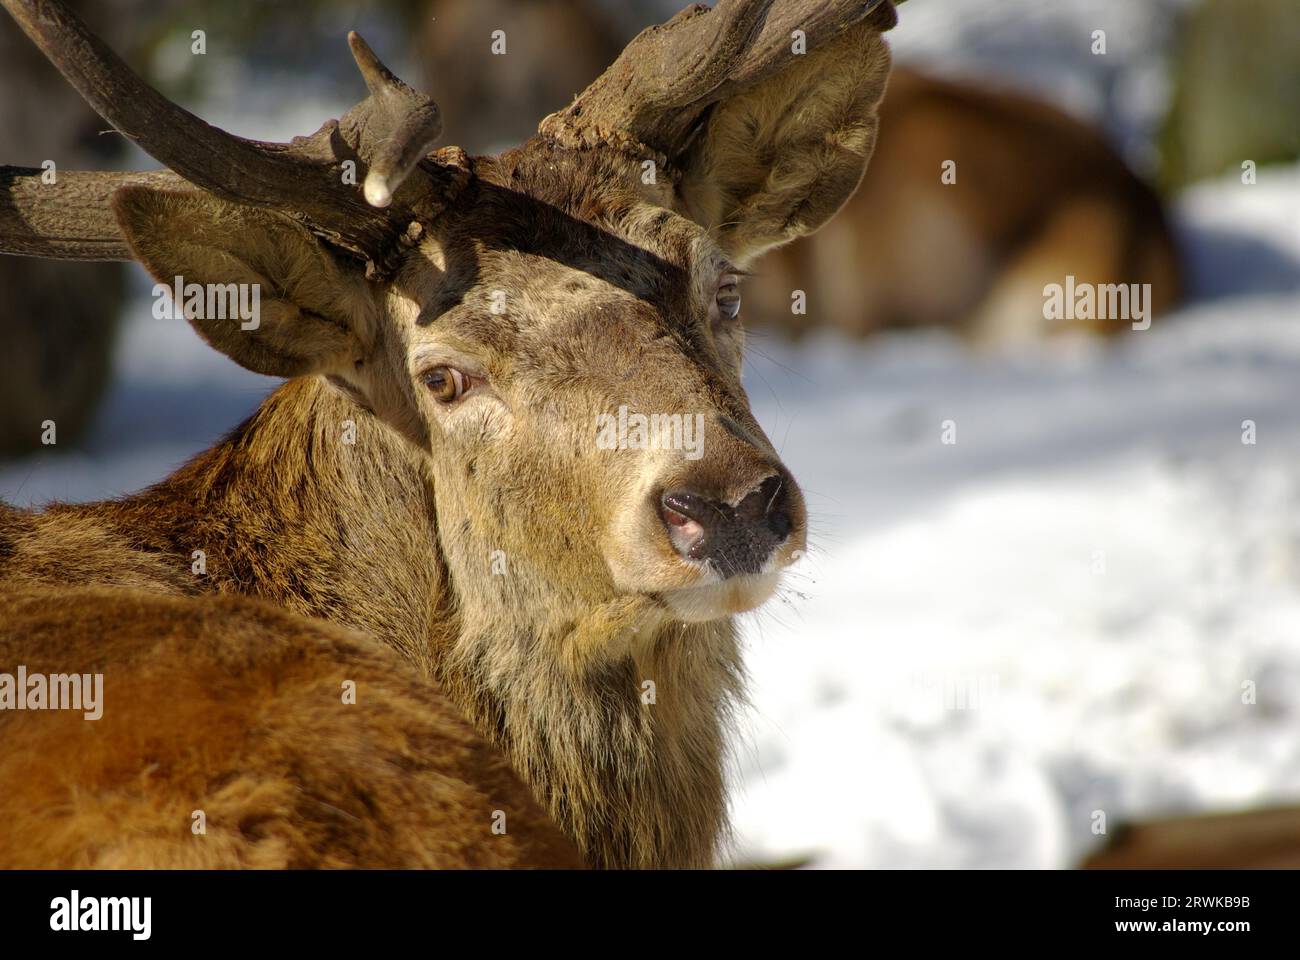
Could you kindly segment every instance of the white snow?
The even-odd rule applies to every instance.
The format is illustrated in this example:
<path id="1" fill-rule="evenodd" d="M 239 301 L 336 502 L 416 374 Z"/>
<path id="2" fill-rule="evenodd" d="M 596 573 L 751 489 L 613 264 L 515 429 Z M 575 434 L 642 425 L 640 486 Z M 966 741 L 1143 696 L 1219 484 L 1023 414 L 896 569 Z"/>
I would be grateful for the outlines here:
<path id="1" fill-rule="evenodd" d="M 813 854 L 821 866 L 1066 866 L 1094 842 L 1093 811 L 1104 811 L 1110 823 L 1127 816 L 1300 798 L 1300 659 L 1293 654 L 1300 614 L 1300 354 L 1300 296 L 1231 300 L 1182 312 L 1112 348 L 1075 353 L 1044 347 L 1013 357 L 974 359 L 941 338 L 894 341 L 865 350 L 827 342 L 802 351 L 766 347 L 781 363 L 755 364 L 772 389 L 750 386 L 756 410 L 809 495 L 814 521 L 813 547 L 786 603 L 747 622 L 755 710 L 741 761 L 735 808 L 741 860 Z M 944 420 L 955 422 L 956 444 L 940 442 Z M 1256 423 L 1256 444 L 1242 443 L 1244 420 Z"/>
<path id="2" fill-rule="evenodd" d="M 1112 826 L 1123 817 L 1300 799 L 1300 270 L 1300 168 L 1262 168 L 1253 187 L 1233 177 L 1188 191 L 1176 210 L 1195 274 L 1196 301 L 1113 345 L 1052 343 L 997 355 L 972 355 L 943 333 L 896 335 L 862 345 L 825 336 L 798 347 L 755 336 L 747 382 L 756 413 L 806 492 L 812 514 L 812 547 L 780 600 L 744 620 L 754 701 L 736 757 L 736 856 L 744 861 L 810 854 L 819 866 L 1062 867 L 1095 845 L 1095 810 Z M 274 382 L 236 369 L 179 324 L 152 319 L 143 276 L 118 353 L 119 376 L 86 451 L 70 455 L 44 454 L 0 468 L 0 498 L 20 503 L 107 497 L 152 483 L 250 413 Z M 1110 28 L 1113 50 L 1105 76 L 1149 74 L 1166 27 L 1129 0 L 1052 3 L 1052 27 L 1039 0 L 947 0 L 947 18 L 920 0 L 904 5 L 896 49 L 970 71 L 993 67 L 1113 121 L 1085 43 L 1094 25 Z M 1142 150 L 1151 119 L 1140 111 L 1113 124 Z M 265 119 L 245 122 L 244 133 L 279 127 Z M 940 442 L 945 420 L 955 424 L 956 444 Z M 1257 443 L 1243 443 L 1243 420 L 1254 422 Z"/>
<path id="3" fill-rule="evenodd" d="M 761 342 L 748 383 L 756 411 L 807 493 L 814 518 L 814 547 L 784 604 L 747 618 L 754 707 L 746 743 L 737 753 L 736 856 L 743 862 L 806 855 L 826 867 L 1059 867 L 1071 865 L 1101 840 L 1093 825 L 1136 816 L 1300 800 L 1300 461 L 1300 168 L 1262 168 L 1254 186 L 1233 177 L 1189 189 L 1176 206 L 1196 300 L 1112 347 L 1053 344 L 993 357 L 971 356 L 942 335 L 895 336 L 862 348 L 827 339 L 799 349 Z M 1163 53 L 1184 0 L 947 1 L 904 5 L 893 44 L 900 59 L 1028 87 L 1107 127 L 1139 167 L 1150 163 L 1150 142 L 1167 94 Z M 1108 55 L 1091 54 L 1092 31 L 1107 31 Z M 956 444 L 940 442 L 945 419 L 956 422 Z M 1246 420 L 1255 422 L 1256 443 L 1242 443 Z"/>

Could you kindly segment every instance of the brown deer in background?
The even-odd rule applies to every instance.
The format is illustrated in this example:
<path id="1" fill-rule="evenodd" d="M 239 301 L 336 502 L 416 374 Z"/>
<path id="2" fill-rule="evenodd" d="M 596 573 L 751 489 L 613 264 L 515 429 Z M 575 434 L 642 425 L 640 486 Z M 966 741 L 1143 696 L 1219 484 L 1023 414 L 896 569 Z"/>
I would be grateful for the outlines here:
<path id="1" fill-rule="evenodd" d="M 1108 335 L 1130 328 L 1128 317 L 1077 321 L 1044 319 L 1044 288 L 1073 276 L 1079 284 L 1150 284 L 1150 310 L 1157 315 L 1174 307 L 1181 295 L 1182 280 L 1177 249 L 1158 194 L 1132 172 L 1102 134 L 1051 105 L 1028 96 L 947 81 L 911 69 L 895 68 L 879 113 L 885 135 L 859 190 L 827 230 L 788 246 L 763 262 L 751 284 L 751 316 L 796 334 L 823 325 L 857 336 L 888 328 L 928 326 L 951 327 L 978 342 L 1015 342 L 1076 329 Z M 794 290 L 807 291 L 807 313 L 791 312 Z M 951 183 L 942 177 L 950 162 Z"/>
<path id="2" fill-rule="evenodd" d="M 243 140 L 211 127 L 152 90 L 55 0 L 0 1 L 99 114 L 170 169 L 151 173 L 62 173 L 54 186 L 29 169 L 0 168 L 0 251 L 60 259 L 138 259 L 162 283 L 241 284 L 260 290 L 260 314 L 249 323 L 186 311 L 203 339 L 253 371 L 291 378 L 225 440 L 146 492 L 113 502 L 0 511 L 0 672 L 104 674 L 103 716 L 94 722 L 51 711 L 0 712 L 0 862 L 49 865 L 481 865 L 704 866 L 713 862 L 725 833 L 724 730 L 743 672 L 732 617 L 765 601 L 805 544 L 805 512 L 798 488 L 753 417 L 739 379 L 742 344 L 737 273 L 762 252 L 822 226 L 854 190 L 872 150 L 890 56 L 879 34 L 895 23 L 888 1 L 734 0 L 691 8 L 638 36 L 604 74 L 520 148 L 483 158 L 431 147 L 442 126 L 437 107 L 391 75 L 356 35 L 349 39 L 370 97 L 313 135 L 284 145 Z M 627 412 L 702 424 L 694 452 L 623 434 Z M 621 425 L 614 450 L 599 437 L 616 411 Z M 209 836 L 191 834 L 195 810 L 205 811 Z M 356 704 L 339 704 L 345 682 L 354 681 Z"/>

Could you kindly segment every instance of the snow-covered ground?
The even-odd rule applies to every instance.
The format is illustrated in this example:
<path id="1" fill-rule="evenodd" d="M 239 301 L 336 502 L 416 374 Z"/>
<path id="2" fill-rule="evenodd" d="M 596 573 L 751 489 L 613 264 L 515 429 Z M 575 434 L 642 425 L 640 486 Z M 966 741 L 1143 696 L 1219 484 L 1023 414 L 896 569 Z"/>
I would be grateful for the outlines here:
<path id="1" fill-rule="evenodd" d="M 745 620 L 754 700 L 736 757 L 737 855 L 744 860 L 809 854 L 822 866 L 1066 866 L 1092 846 L 1096 810 L 1111 828 L 1124 817 L 1300 798 L 1300 168 L 1261 168 L 1256 186 L 1230 179 L 1196 188 L 1177 205 L 1198 295 L 1186 308 L 1111 346 L 1052 344 L 996 355 L 973 355 L 942 334 L 900 335 L 859 345 L 825 337 L 797 348 L 755 337 L 747 380 L 756 412 L 805 490 L 813 516 L 813 547 L 781 600 Z M 249 413 L 274 382 L 239 370 L 204 346 L 184 325 L 152 319 L 144 277 L 118 352 L 119 375 L 87 449 L 0 466 L 0 498 L 19 503 L 112 496 L 157 480 Z M 1071 0 L 1048 6 L 1037 0 L 944 0 L 946 18 L 934 0 L 912 0 L 902 8 L 896 49 L 965 70 L 1000 68 L 1105 121 L 1140 147 L 1150 130 L 1151 103 L 1113 90 L 1163 94 L 1146 61 L 1165 39 L 1164 21 L 1138 11 L 1181 7 L 1184 0 Z M 280 123 L 244 116 L 236 89 L 208 115 L 248 135 L 305 132 L 334 107 L 312 105 L 309 122 Z M 1112 60 L 1089 59 L 1085 39 L 1093 26 L 1110 29 Z M 942 443 L 943 421 L 953 421 L 956 443 Z M 1253 421 L 1256 443 L 1243 443 L 1243 421 Z"/>
<path id="2" fill-rule="evenodd" d="M 785 602 L 748 622 L 754 703 L 748 739 L 740 751 L 735 813 L 740 860 L 812 855 L 819 866 L 1059 867 L 1073 864 L 1099 841 L 1094 824 L 1156 814 L 1300 799 L 1300 176 L 1300 168 L 1267 168 L 1251 187 L 1233 177 L 1190 190 L 1176 207 L 1195 298 L 1187 307 L 1112 347 L 1047 345 L 993 357 L 973 357 L 943 335 L 898 336 L 855 349 L 829 339 L 798 349 L 760 342 L 749 381 L 754 407 L 810 497 L 815 548 Z M 898 57 L 937 70 L 1026 87 L 1106 127 L 1138 168 L 1151 168 L 1153 135 L 1169 94 L 1164 56 L 1187 0 L 944 0 L 903 5 L 892 42 Z M 1091 53 L 1094 30 L 1106 30 L 1107 55 Z M 940 442 L 947 420 L 955 422 L 956 444 Z M 1243 421 L 1253 421 L 1256 443 L 1243 443 Z"/>
<path id="3" fill-rule="evenodd" d="M 1208 286 L 1220 292 L 1108 347 L 1043 346 L 996 357 L 973 357 L 945 336 L 901 336 L 856 350 L 829 339 L 798 350 L 762 343 L 748 382 L 758 415 L 807 492 L 814 519 L 814 549 L 784 604 L 754 615 L 748 627 L 755 710 L 740 762 L 735 811 L 743 860 L 812 854 L 822 866 L 1066 866 L 1096 843 L 1094 811 L 1104 811 L 1109 827 L 1125 817 L 1300 799 L 1300 231 L 1300 170 L 1271 171 L 1256 195 L 1234 180 L 1198 190 L 1181 206 L 1195 261 L 1229 261 L 1245 235 L 1272 252 L 1252 294 L 1229 275 Z M 943 421 L 953 421 L 956 443 L 942 443 Z M 1243 421 L 1253 421 L 1256 443 L 1243 443 Z"/>

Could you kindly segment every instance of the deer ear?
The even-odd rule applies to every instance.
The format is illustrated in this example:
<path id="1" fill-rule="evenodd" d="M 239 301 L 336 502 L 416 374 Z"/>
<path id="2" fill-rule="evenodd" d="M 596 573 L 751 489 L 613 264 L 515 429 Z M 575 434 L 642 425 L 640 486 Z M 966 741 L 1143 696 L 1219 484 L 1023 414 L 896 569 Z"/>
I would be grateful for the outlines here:
<path id="1" fill-rule="evenodd" d="M 877 110 L 885 89 L 890 65 L 889 49 L 879 34 L 882 25 L 871 19 L 810 50 L 799 54 L 797 37 L 785 53 L 789 65 L 757 83 L 712 105 L 702 127 L 679 162 L 683 171 L 678 191 L 685 213 L 710 230 L 728 256 L 741 265 L 766 250 L 812 232 L 825 223 L 855 191 L 874 147 L 878 123 Z"/>
<path id="2" fill-rule="evenodd" d="M 267 375 L 289 377 L 313 373 L 343 372 L 366 355 L 374 337 L 374 302 L 359 271 L 349 271 L 303 226 L 283 215 L 226 201 L 201 192 L 174 192 L 127 186 L 115 192 L 111 202 L 121 230 L 135 255 L 159 284 L 171 290 L 197 284 L 185 298 L 191 305 L 176 304 L 205 341 L 246 368 Z"/>

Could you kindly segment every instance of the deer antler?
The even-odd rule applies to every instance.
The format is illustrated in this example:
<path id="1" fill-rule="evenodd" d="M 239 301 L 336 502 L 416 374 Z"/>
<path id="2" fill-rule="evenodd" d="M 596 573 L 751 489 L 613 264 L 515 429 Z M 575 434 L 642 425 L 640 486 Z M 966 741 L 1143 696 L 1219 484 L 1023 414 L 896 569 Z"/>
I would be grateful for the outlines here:
<path id="1" fill-rule="evenodd" d="M 376 147 L 364 185 L 365 198 L 373 207 L 388 207 L 392 194 L 439 137 L 442 127 L 439 109 L 431 99 L 416 92 L 388 70 L 361 37 L 354 31 L 349 33 L 348 39 L 354 58 L 371 94 L 367 108 L 358 120 Z"/>
<path id="2" fill-rule="evenodd" d="M 0 165 L 0 253 L 53 259 L 121 261 L 133 259 L 133 253 L 120 233 L 109 200 L 116 189 L 131 185 L 150 186 L 165 189 L 193 189 L 189 183 L 169 171 L 110 173 L 106 172 L 58 171 L 56 183 L 44 183 L 42 170 Z"/>
<path id="3" fill-rule="evenodd" d="M 388 273 L 396 242 L 412 219 L 431 219 L 466 175 L 455 163 L 422 162 L 442 130 L 437 104 L 394 77 L 357 33 L 349 34 L 349 45 L 371 95 L 339 119 L 326 122 L 315 134 L 284 144 L 242 139 L 210 125 L 168 99 L 144 81 L 58 0 L 0 0 L 24 31 L 100 115 L 171 171 L 154 174 L 58 173 L 58 185 L 40 184 L 38 171 L 7 167 L 0 169 L 0 252 L 76 258 L 131 259 L 114 223 L 107 202 L 116 187 L 140 183 L 199 188 L 229 201 L 275 209 L 299 219 L 332 243 L 365 259 L 371 275 Z M 365 170 L 364 193 L 343 182 L 343 163 L 349 159 Z"/>
<path id="4" fill-rule="evenodd" d="M 617 60 L 568 107 L 543 119 L 538 132 L 577 147 L 631 141 L 669 159 L 686 148 L 691 132 L 708 106 L 756 84 L 787 66 L 791 57 L 794 31 L 802 30 L 808 51 L 846 31 L 850 26 L 874 19 L 882 30 L 893 27 L 896 17 L 889 0 L 721 0 L 714 9 L 698 3 L 686 8 L 664 24 L 645 29 L 624 50 Z"/>

